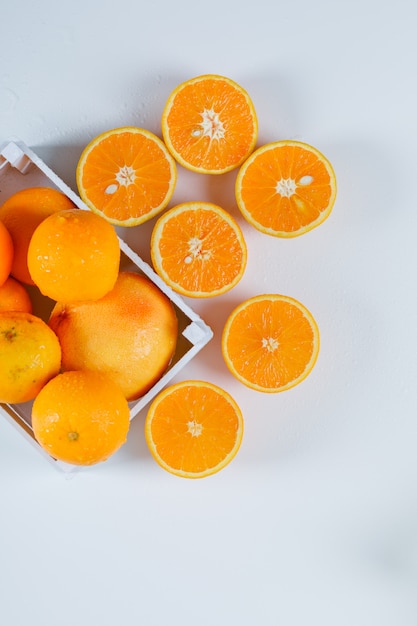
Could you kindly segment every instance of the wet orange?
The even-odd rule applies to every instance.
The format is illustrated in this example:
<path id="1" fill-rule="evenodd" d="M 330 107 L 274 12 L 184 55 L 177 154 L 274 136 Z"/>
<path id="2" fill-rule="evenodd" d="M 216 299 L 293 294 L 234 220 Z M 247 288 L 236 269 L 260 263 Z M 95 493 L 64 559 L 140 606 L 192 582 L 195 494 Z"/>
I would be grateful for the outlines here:
<path id="1" fill-rule="evenodd" d="M 253 103 L 247 92 L 238 84 L 229 78 L 212 74 L 208 74 L 189 79 L 176 87 L 170 95 L 165 105 L 162 117 L 162 132 L 167 147 L 179 163 L 192 171 L 209 174 L 220 174 L 235 169 L 245 160 L 255 147 L 258 130 L 257 117 Z"/>
<path id="2" fill-rule="evenodd" d="M 33 281 L 30 275 L 27 265 L 27 254 L 30 240 L 35 229 L 44 219 L 53 213 L 74 207 L 74 203 L 63 193 L 53 188 L 45 187 L 31 187 L 19 191 L 8 198 L 0 207 L 0 218 L 8 229 L 12 237 L 14 248 L 14 256 L 11 271 L 12 276 L 22 282 L 33 285 Z"/>
<path id="3" fill-rule="evenodd" d="M 28 248 L 28 267 L 32 278 L 42 294 L 56 301 L 69 302 L 99 299 L 113 288 L 119 272 L 120 254 L 120 245 L 115 229 L 107 220 L 89 210 L 73 209 L 54 213 L 41 222 L 33 234 Z"/>
<path id="4" fill-rule="evenodd" d="M 76 465 L 92 465 L 106 460 L 125 443 L 130 425 L 130 411 L 126 400 L 119 387 L 105 376 L 96 372 L 86 371 L 71 371 L 59 374 L 48 382 L 36 397 L 32 410 L 32 425 L 35 437 L 39 444 L 55 459 Z"/>
<path id="5" fill-rule="evenodd" d="M 312 315 L 303 304 L 290 297 L 276 294 L 268 294 L 253 297 L 243 302 L 234 309 L 227 319 L 222 336 L 222 350 L 225 361 L 232 374 L 245 385 L 255 390 L 263 392 L 280 392 L 291 388 L 303 381 L 312 370 L 319 352 L 319 332 L 317 324 Z"/>
<path id="6" fill-rule="evenodd" d="M 13 261 L 14 251 L 14 247 L 12 238 L 8 230 L 4 224 L 0 220 L 0 286 L 4 283 L 10 274 Z"/>
<path id="7" fill-rule="evenodd" d="M 59 338 L 62 348 L 62 366 L 64 370 L 89 369 L 105 373 L 120 386 L 128 400 L 133 400 L 143 395 L 163 375 L 171 360 L 176 348 L 178 325 L 175 309 L 166 295 L 151 281 L 146 277 L 132 272 L 120 272 L 114 288 L 101 299 L 93 302 L 57 303 L 52 311 L 49 324 Z"/>
<path id="8" fill-rule="evenodd" d="M 175 475 L 187 478 L 202 478 L 218 472 L 231 462 L 239 450 L 243 436 L 244 424 L 241 410 L 233 398 L 225 391 L 219 387 L 207 382 L 193 380 L 178 383 L 167 388 L 154 399 L 149 409 L 145 423 L 145 437 L 152 456 L 162 468 Z"/>
<path id="9" fill-rule="evenodd" d="M 164 213 L 157 221 L 153 230 L 151 240 L 151 256 L 155 270 L 175 291 L 190 297 L 206 297 L 217 296 L 230 290 L 239 282 L 245 272 L 247 257 L 247 248 L 241 229 L 233 217 L 223 209 L 214 204 L 201 202 L 188 202 L 177 206 Z"/>
<path id="10" fill-rule="evenodd" d="M 32 311 L 32 302 L 28 292 L 23 284 L 18 281 L 11 276 L 10 275 L 3 285 L 0 286 L 0 311 L 21 311 L 31 313 Z"/>
<path id="11" fill-rule="evenodd" d="M 38 317 L 26 312 L 19 312 L 1 311 L 0 316 L 0 402 L 7 403 L 17 403 L 29 401 L 35 397 L 46 383 L 59 372 L 61 363 L 61 348 L 57 337 L 44 321 Z"/>

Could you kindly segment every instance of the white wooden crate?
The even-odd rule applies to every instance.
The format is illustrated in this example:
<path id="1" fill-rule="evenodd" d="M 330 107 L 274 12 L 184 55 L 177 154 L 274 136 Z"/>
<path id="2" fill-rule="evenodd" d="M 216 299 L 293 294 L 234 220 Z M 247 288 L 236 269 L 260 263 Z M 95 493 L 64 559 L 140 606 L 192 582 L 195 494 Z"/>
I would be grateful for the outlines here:
<path id="1" fill-rule="evenodd" d="M 175 308 L 179 325 L 179 335 L 175 354 L 165 374 L 143 397 L 129 404 L 132 420 L 191 360 L 210 340 L 214 334 L 210 328 L 153 270 L 145 261 L 128 246 L 124 240 L 119 236 L 121 252 L 121 269 L 136 271 L 145 275 L 151 280 L 169 297 Z M 79 197 L 27 146 L 20 139 L 14 138 L 0 145 L 0 205 L 16 192 L 25 188 L 40 186 L 52 187 L 66 194 L 79 209 L 89 210 Z M 0 404 L 0 415 L 5 418 L 56 467 L 67 473 L 75 471 L 77 467 L 54 459 L 47 454 L 35 440 L 31 425 L 31 414 L 32 402 L 15 404 Z M 36 288 L 29 288 L 33 304 L 33 312 L 46 321 L 54 303 L 40 294 Z"/>

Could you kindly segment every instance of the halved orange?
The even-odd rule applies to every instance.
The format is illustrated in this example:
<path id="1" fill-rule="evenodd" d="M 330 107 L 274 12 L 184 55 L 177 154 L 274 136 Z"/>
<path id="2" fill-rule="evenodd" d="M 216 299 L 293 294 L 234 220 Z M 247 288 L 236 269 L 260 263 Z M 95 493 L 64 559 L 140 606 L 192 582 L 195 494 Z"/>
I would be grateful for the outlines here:
<path id="1" fill-rule="evenodd" d="M 229 78 L 212 74 L 208 74 L 189 79 L 176 87 L 170 95 L 165 105 L 162 117 L 162 132 L 166 145 L 177 161 L 186 168 L 196 172 L 211 174 L 220 174 L 238 167 L 254 149 L 257 138 L 258 124 L 254 106 L 247 92 L 239 85 Z"/>
<path id="2" fill-rule="evenodd" d="M 76 169 L 76 181 L 81 198 L 90 209 L 100 214 L 113 224 L 124 226 L 135 226 L 148 220 L 164 209 L 168 204 L 173 194 L 177 178 L 177 173 L 175 161 L 160 138 L 149 131 L 134 127 L 123 127 L 104 132 L 92 140 L 83 150 Z"/>
<path id="3" fill-rule="evenodd" d="M 259 148 L 249 156 L 239 171 L 235 185 L 237 203 L 243 215 L 255 228 L 267 234 L 279 237 L 295 237 L 311 230 L 323 222 L 330 214 L 336 198 L 336 177 L 332 166 L 326 157 L 314 147 L 298 141 L 285 140 L 267 144 Z"/>
<path id="4" fill-rule="evenodd" d="M 245 270 L 247 258 L 247 248 L 241 229 L 233 217 L 226 211 L 215 204 L 204 202 L 186 202 L 173 207 L 160 217 L 154 227 L 151 239 L 151 256 L 155 270 L 175 291 L 190 297 L 211 297 L 227 292 L 239 282 Z"/>
<path id="5" fill-rule="evenodd" d="M 227 319 L 222 336 L 222 351 L 226 364 L 233 375 L 245 385 L 257 391 L 273 393 L 290 389 L 305 379 L 315 365 L 319 351 L 319 331 L 316 321 L 306 307 L 293 298 L 278 294 L 257 295 L 238 305 Z"/>
<path id="6" fill-rule="evenodd" d="M 154 399 L 149 409 L 145 423 L 145 437 L 152 456 L 162 468 L 175 475 L 187 478 L 200 478 L 214 474 L 224 468 L 236 456 L 242 441 L 244 426 L 241 410 L 235 401 L 226 391 L 211 383 L 192 380 L 178 383 L 167 388 Z"/>

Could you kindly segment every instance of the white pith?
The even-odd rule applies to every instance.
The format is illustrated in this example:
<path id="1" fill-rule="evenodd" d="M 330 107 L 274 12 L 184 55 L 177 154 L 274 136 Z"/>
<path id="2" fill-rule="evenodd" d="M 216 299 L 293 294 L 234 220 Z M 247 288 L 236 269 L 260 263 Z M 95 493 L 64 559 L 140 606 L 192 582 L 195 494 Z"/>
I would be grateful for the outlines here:
<path id="1" fill-rule="evenodd" d="M 119 184 L 126 187 L 135 182 L 136 176 L 135 170 L 130 166 L 125 165 L 120 168 L 116 175 L 116 179 Z"/>
<path id="2" fill-rule="evenodd" d="M 276 186 L 276 190 L 278 194 L 279 194 L 283 197 L 291 197 L 295 193 L 296 189 L 296 182 L 290 178 L 285 179 L 281 179 L 277 182 Z"/>
<path id="3" fill-rule="evenodd" d="M 210 109 L 205 109 L 201 114 L 202 120 L 197 128 L 192 131 L 192 136 L 197 137 L 207 136 L 212 140 L 218 140 L 223 138 L 225 134 L 225 130 L 222 121 L 221 121 L 218 113 L 212 108 Z"/>
<path id="4" fill-rule="evenodd" d="M 193 260 L 198 259 L 205 261 L 211 258 L 211 251 L 209 250 L 203 251 L 203 244 L 202 240 L 197 237 L 192 237 L 188 242 L 188 255 L 184 258 L 184 262 L 189 265 Z"/>
<path id="5" fill-rule="evenodd" d="M 188 431 L 191 435 L 193 437 L 197 437 L 201 435 L 203 428 L 202 424 L 199 423 L 194 420 L 187 422 Z"/>
<path id="6" fill-rule="evenodd" d="M 270 353 L 278 349 L 279 344 L 277 340 L 277 339 L 270 337 L 266 338 L 262 338 L 262 347 L 267 349 Z"/>
<path id="7" fill-rule="evenodd" d="M 309 175 L 302 176 L 297 182 L 291 178 L 282 178 L 277 182 L 276 187 L 276 192 L 282 196 L 280 197 L 290 197 L 296 193 L 297 186 L 305 186 L 310 185 L 313 181 L 313 177 Z"/>
<path id="8" fill-rule="evenodd" d="M 136 173 L 134 169 L 130 166 L 121 166 L 119 170 L 116 174 L 115 178 L 117 182 L 111 184 L 105 189 L 105 193 L 109 195 L 116 193 L 120 186 L 124 186 L 128 187 L 129 185 L 133 184 L 136 178 Z"/>

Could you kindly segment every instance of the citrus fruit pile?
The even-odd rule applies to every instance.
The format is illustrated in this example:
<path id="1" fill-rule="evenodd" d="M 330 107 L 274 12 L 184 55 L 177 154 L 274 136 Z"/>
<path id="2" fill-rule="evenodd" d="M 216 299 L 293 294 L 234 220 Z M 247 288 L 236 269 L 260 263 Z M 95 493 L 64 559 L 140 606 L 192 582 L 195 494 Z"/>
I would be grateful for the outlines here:
<path id="1" fill-rule="evenodd" d="M 56 301 L 46 327 L 56 338 L 61 351 L 61 370 L 34 395 L 33 426 L 36 439 L 54 456 L 73 463 L 88 464 L 103 460 L 121 446 L 127 435 L 126 402 L 144 394 L 163 374 L 174 354 L 178 330 L 175 312 L 168 298 L 145 277 L 120 271 L 116 226 L 135 227 L 156 217 L 149 245 L 155 272 L 177 293 L 192 298 L 214 298 L 234 288 L 244 275 L 247 259 L 247 245 L 238 221 L 219 205 L 193 200 L 169 207 L 175 190 L 178 166 L 200 175 L 221 175 L 236 169 L 235 200 L 243 219 L 262 233 L 279 238 L 290 238 L 306 234 L 329 217 L 336 199 L 336 178 L 331 163 L 317 148 L 297 140 L 272 141 L 257 148 L 258 122 L 254 104 L 245 89 L 229 78 L 209 73 L 183 82 L 168 95 L 161 117 L 161 138 L 146 129 L 127 126 L 106 131 L 91 140 L 82 151 L 76 170 L 77 189 L 89 212 L 46 199 L 42 215 L 34 191 L 29 189 L 26 207 L 32 221 L 27 220 L 29 235 L 17 222 L 18 193 L 0 208 L 0 216 L 5 232 L 0 229 L 0 241 L 6 252 L 0 280 L 12 277 L 14 261 L 21 280 L 34 283 L 43 294 Z M 236 306 L 226 320 L 221 339 L 222 356 L 231 374 L 250 389 L 267 393 L 283 392 L 297 385 L 309 375 L 317 360 L 320 341 L 317 323 L 305 305 L 290 296 L 279 294 L 256 294 Z M 243 416 L 236 402 L 225 390 L 205 381 L 189 380 L 168 387 L 153 399 L 145 420 L 145 438 L 153 458 L 164 469 L 181 477 L 198 478 L 218 472 L 236 456 L 243 437 Z M 88 390 L 94 391 L 94 400 L 87 401 Z M 13 252 L 14 240 L 20 250 Z"/>
<path id="2" fill-rule="evenodd" d="M 113 225 L 96 213 L 77 208 L 60 192 L 47 188 L 31 188 L 10 197 L 0 208 L 4 221 L 0 221 L 3 283 L 0 287 L 0 402 L 10 404 L 33 401 L 32 416 L 33 433 L 40 445 L 55 459 L 73 464 L 88 465 L 102 461 L 119 449 L 126 439 L 130 421 L 129 402 L 143 395 L 165 372 L 176 350 L 178 323 L 175 309 L 169 298 L 147 277 L 134 271 L 121 270 L 120 242 Z M 27 289 L 29 285 L 33 295 L 37 293 L 50 303 L 47 319 L 33 313 L 32 299 Z M 13 277 L 13 268 L 16 259 L 20 281 Z"/>

